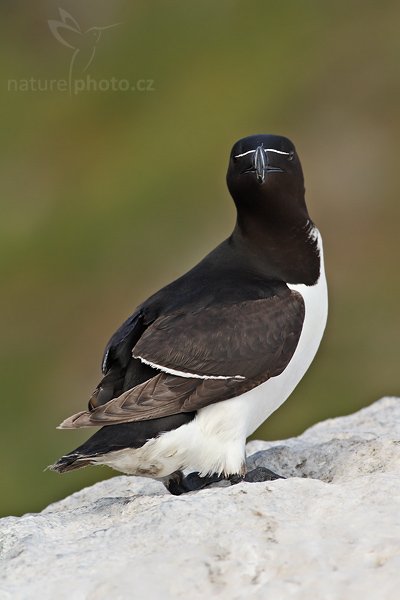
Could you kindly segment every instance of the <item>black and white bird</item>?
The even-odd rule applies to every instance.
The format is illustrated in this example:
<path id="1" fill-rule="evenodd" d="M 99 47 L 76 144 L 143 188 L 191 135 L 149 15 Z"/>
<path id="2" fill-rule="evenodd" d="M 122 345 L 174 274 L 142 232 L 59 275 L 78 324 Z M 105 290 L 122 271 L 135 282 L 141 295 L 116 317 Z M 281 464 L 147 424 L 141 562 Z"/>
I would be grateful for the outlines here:
<path id="1" fill-rule="evenodd" d="M 107 465 L 123 473 L 160 479 L 173 494 L 199 489 L 219 479 L 256 481 L 278 477 L 266 468 L 246 473 L 245 441 L 289 396 L 310 366 L 320 344 L 327 320 L 327 292 L 321 236 L 307 212 L 302 168 L 294 146 L 288 138 L 274 135 L 255 135 L 238 140 L 231 151 L 227 176 L 227 184 L 237 209 L 237 220 L 233 233 L 187 273 L 160 290 L 139 306 L 110 339 L 105 351 L 102 367 L 104 376 L 90 399 L 88 409 L 65 420 L 59 428 L 102 427 L 88 441 L 56 462 L 51 469 L 64 472 L 91 464 Z"/>

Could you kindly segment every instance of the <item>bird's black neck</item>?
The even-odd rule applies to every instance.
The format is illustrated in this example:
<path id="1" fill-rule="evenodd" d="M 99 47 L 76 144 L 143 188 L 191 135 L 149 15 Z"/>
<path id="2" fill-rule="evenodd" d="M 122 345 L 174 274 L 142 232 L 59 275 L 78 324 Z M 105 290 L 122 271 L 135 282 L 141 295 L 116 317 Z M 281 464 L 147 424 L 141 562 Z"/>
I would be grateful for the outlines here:
<path id="1" fill-rule="evenodd" d="M 318 280 L 320 271 L 320 259 L 317 240 L 312 234 L 314 226 L 308 215 L 307 210 L 301 209 L 297 215 L 291 215 L 291 219 L 277 215 L 269 219 L 259 214 L 250 215 L 238 213 L 237 224 L 228 242 L 245 258 L 246 262 L 263 277 L 281 280 L 287 283 L 312 285 Z"/>

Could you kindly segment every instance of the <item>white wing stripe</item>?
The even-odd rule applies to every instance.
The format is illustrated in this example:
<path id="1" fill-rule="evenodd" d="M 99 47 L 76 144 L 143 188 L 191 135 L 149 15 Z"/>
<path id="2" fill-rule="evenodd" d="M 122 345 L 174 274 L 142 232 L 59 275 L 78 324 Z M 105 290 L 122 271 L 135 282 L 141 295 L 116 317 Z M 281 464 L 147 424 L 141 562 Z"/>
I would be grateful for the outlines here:
<path id="1" fill-rule="evenodd" d="M 173 369 L 156 364 L 149 361 L 138 355 L 133 355 L 134 358 L 139 359 L 143 363 L 152 367 L 153 368 L 160 370 L 166 373 L 178 376 L 187 378 L 210 379 L 228 380 L 229 379 L 238 379 L 242 380 L 246 378 L 240 375 L 230 376 L 206 375 L 202 375 L 184 372 Z"/>

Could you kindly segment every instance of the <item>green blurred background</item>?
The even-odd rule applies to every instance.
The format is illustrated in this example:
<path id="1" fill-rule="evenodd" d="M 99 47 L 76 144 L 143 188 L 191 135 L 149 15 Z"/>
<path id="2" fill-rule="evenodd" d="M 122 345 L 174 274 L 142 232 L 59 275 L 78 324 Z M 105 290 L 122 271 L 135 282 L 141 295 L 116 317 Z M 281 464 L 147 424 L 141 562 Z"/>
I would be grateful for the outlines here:
<path id="1" fill-rule="evenodd" d="M 310 214 L 323 233 L 330 290 L 330 315 L 326 336 L 312 368 L 289 400 L 256 434 L 270 440 L 295 435 L 318 420 L 352 412 L 386 394 L 399 394 L 398 352 L 399 316 L 399 112 L 400 6 L 398 2 L 310 2 L 255 0 L 151 0 L 1 1 L 0 12 L 2 89 L 1 98 L 1 337 L 1 515 L 34 511 L 113 472 L 97 467 L 61 476 L 42 469 L 86 438 L 89 431 L 56 431 L 55 426 L 65 417 L 84 408 L 99 378 L 102 349 L 113 331 L 145 297 L 182 273 L 232 231 L 235 215 L 224 181 L 228 154 L 235 139 L 254 133 L 279 133 L 293 138 L 303 162 Z M 71 79 L 88 75 L 95 80 L 147 80 L 148 91 L 36 91 L 50 80 L 66 80 L 74 50 L 54 37 L 47 21 L 60 20 L 59 7 L 74 17 L 83 32 L 94 26 L 118 25 L 103 31 L 90 67 L 82 74 L 93 44 L 85 35 L 59 29 L 71 47 L 83 43 Z"/>

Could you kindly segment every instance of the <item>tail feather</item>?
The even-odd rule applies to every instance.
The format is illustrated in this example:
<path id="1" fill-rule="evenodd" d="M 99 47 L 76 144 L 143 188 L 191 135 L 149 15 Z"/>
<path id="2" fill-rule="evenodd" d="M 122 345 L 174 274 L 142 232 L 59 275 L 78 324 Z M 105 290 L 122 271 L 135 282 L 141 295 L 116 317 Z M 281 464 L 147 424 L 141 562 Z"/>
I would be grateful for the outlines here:
<path id="1" fill-rule="evenodd" d="M 75 453 L 71 453 L 63 456 L 56 462 L 48 467 L 49 470 L 60 473 L 64 473 L 70 471 L 80 469 L 93 463 L 89 458 Z"/>
<path id="2" fill-rule="evenodd" d="M 179 427 L 189 422 L 194 418 L 196 413 L 183 413 L 157 419 L 104 426 L 79 447 L 63 456 L 47 469 L 60 473 L 66 472 L 82 468 L 91 464 L 97 464 L 95 458 L 117 450 L 128 448 L 139 448 L 145 444 L 148 440 L 158 436 L 162 433 Z"/>

